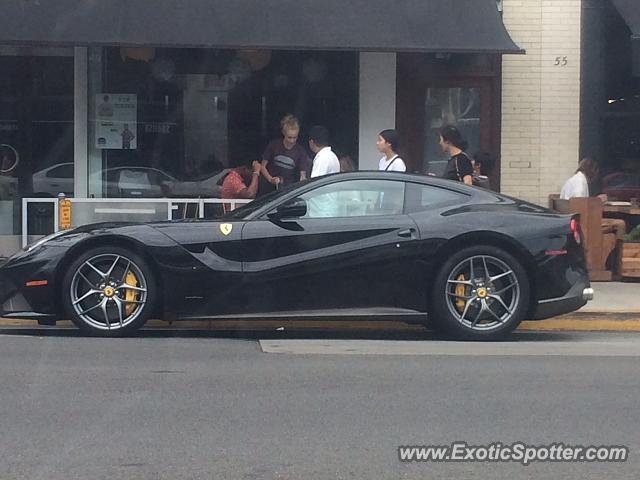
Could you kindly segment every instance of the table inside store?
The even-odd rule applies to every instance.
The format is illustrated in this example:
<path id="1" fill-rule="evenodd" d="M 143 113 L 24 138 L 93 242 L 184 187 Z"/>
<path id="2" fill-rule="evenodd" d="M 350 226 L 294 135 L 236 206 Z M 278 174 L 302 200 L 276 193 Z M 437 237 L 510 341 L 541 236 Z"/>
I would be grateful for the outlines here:
<path id="1" fill-rule="evenodd" d="M 633 229 L 636 225 L 640 224 L 640 206 L 631 204 L 630 202 L 605 202 L 603 206 L 603 217 L 610 218 L 617 218 L 625 220 L 627 227 L 627 233 Z"/>

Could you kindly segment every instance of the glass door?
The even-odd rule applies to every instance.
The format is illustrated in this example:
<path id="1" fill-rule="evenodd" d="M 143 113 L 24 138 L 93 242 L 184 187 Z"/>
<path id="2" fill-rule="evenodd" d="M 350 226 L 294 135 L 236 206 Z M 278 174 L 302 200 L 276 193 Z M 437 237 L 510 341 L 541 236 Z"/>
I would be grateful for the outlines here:
<path id="1" fill-rule="evenodd" d="M 453 125 L 457 127 L 470 145 L 466 152 L 472 156 L 481 149 L 482 89 L 476 86 L 460 87 L 427 87 L 424 98 L 424 113 L 423 135 L 424 139 L 423 154 L 421 161 L 421 171 L 438 176 L 443 176 L 448 160 L 448 156 L 442 152 L 438 142 L 440 129 L 446 125 Z"/>
<path id="2" fill-rule="evenodd" d="M 474 56 L 454 55 L 449 58 L 440 58 L 436 55 L 398 55 L 396 124 L 400 135 L 401 151 L 409 170 L 416 173 L 443 175 L 448 159 L 439 146 L 439 130 L 446 125 L 452 125 L 458 128 L 468 143 L 467 153 L 472 156 L 479 152 L 487 152 L 497 160 L 490 176 L 492 187 L 497 190 L 499 186 L 501 60 L 499 56 Z"/>

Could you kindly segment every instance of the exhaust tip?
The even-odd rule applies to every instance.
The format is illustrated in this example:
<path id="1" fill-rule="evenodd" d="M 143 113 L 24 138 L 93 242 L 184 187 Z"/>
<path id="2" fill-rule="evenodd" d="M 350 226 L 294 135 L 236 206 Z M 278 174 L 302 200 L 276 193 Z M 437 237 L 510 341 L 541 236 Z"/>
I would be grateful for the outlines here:
<path id="1" fill-rule="evenodd" d="M 593 300 L 594 296 L 594 289 L 592 288 L 585 288 L 582 295 L 584 300 L 589 301 Z"/>

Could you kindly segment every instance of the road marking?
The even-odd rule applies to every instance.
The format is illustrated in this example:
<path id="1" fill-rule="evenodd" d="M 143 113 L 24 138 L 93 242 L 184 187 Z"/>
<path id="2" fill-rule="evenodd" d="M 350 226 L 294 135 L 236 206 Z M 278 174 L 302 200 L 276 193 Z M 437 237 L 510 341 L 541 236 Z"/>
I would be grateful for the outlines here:
<path id="1" fill-rule="evenodd" d="M 482 342 L 461 342 L 432 340 L 414 341 L 392 340 L 312 340 L 301 339 L 259 340 L 263 353 L 334 355 L 400 355 L 447 356 L 578 356 L 601 357 L 640 357 L 640 339 L 628 339 L 611 338 L 604 340 L 586 340 L 564 341 L 557 340 Z"/>

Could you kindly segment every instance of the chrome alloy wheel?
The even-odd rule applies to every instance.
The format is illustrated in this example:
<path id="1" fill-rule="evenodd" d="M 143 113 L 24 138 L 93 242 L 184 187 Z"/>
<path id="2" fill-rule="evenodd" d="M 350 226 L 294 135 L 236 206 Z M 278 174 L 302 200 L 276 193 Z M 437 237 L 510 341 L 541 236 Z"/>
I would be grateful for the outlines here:
<path id="1" fill-rule="evenodd" d="M 450 312 L 459 323 L 468 328 L 485 331 L 494 329 L 508 322 L 513 316 L 518 306 L 521 294 L 521 288 L 516 275 L 507 263 L 493 256 L 485 255 L 477 255 L 465 259 L 455 266 L 448 277 L 446 286 L 447 306 Z"/>
<path id="2" fill-rule="evenodd" d="M 142 312 L 148 296 L 147 288 L 147 282 L 139 266 L 129 259 L 122 255 L 112 254 L 99 254 L 83 262 L 75 271 L 70 286 L 71 305 L 80 319 L 88 325 L 99 330 L 113 331 L 120 330 L 135 321 Z"/>

